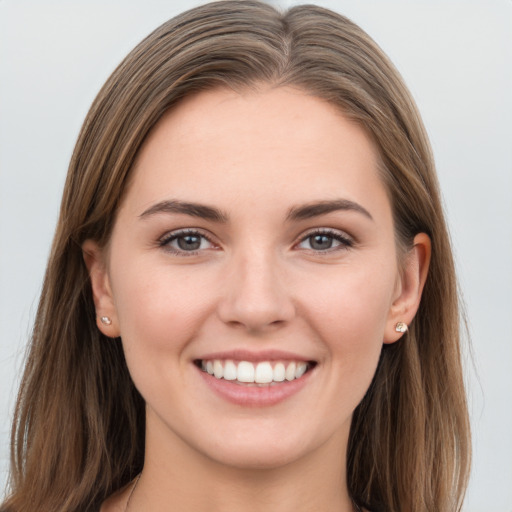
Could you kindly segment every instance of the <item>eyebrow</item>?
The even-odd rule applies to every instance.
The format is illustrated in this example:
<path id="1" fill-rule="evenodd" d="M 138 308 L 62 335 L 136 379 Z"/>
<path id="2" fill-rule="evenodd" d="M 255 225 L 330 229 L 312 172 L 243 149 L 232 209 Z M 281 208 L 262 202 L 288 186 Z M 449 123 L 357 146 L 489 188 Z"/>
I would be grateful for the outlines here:
<path id="1" fill-rule="evenodd" d="M 201 204 L 174 200 L 168 200 L 157 203 L 146 210 L 139 217 L 144 218 L 154 215 L 163 213 L 172 214 L 183 214 L 208 220 L 221 223 L 227 223 L 229 218 L 228 214 L 217 208 Z M 357 203 L 346 199 L 338 199 L 336 200 L 320 201 L 290 208 L 286 217 L 288 221 L 304 220 L 337 211 L 354 211 L 362 214 L 373 221 L 373 216 L 363 207 Z"/>
<path id="2" fill-rule="evenodd" d="M 168 200 L 157 203 L 146 210 L 140 215 L 140 218 L 145 218 L 154 215 L 163 213 L 172 214 L 182 214 L 205 219 L 221 223 L 226 223 L 228 220 L 228 215 L 216 208 L 200 204 L 180 201 L 178 200 Z"/>
<path id="3" fill-rule="evenodd" d="M 287 220 L 292 221 L 310 219 L 322 215 L 337 211 L 354 211 L 364 215 L 371 220 L 373 220 L 372 215 L 364 207 L 357 203 L 346 199 L 337 199 L 335 200 L 321 201 L 291 208 L 288 212 L 287 216 Z"/>

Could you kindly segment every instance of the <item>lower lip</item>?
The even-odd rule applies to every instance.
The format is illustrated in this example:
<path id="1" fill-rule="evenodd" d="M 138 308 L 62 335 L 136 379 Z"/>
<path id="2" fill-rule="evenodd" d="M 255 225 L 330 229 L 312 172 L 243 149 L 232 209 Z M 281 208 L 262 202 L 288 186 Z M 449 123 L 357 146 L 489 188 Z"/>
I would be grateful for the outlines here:
<path id="1" fill-rule="evenodd" d="M 292 381 L 286 381 L 270 385 L 260 386 L 256 385 L 252 386 L 241 384 L 223 379 L 218 379 L 198 368 L 197 369 L 208 386 L 219 396 L 228 401 L 237 405 L 248 407 L 265 407 L 277 404 L 298 393 L 309 381 L 314 369 L 310 369 L 301 377 Z"/>

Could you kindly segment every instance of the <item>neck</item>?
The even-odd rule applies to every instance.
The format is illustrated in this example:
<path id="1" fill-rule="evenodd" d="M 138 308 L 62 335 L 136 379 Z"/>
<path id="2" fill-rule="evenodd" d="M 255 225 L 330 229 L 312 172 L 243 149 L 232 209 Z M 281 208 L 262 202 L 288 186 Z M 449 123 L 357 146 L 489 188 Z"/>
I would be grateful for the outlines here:
<path id="1" fill-rule="evenodd" d="M 228 510 L 243 510 L 247 512 L 260 512 L 267 509 L 276 512 L 309 512 L 316 509 L 325 512 L 353 512 L 353 506 L 348 494 L 345 471 L 347 435 L 340 436 L 335 439 L 330 439 L 313 452 L 277 467 L 235 467 L 220 463 L 200 454 L 178 439 L 164 443 L 160 435 L 148 426 L 145 464 L 143 472 L 131 499 L 128 512 L 144 510 L 182 512 L 190 510 L 216 512 Z"/>

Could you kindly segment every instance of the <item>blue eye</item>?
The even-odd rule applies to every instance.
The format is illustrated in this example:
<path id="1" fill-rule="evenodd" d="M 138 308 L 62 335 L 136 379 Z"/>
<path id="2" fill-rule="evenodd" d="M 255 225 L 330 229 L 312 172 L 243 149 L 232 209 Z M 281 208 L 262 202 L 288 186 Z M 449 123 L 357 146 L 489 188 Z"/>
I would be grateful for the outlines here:
<path id="1" fill-rule="evenodd" d="M 188 255 L 195 254 L 199 251 L 213 248 L 214 246 L 212 242 L 204 235 L 194 230 L 188 230 L 184 231 L 180 231 L 171 233 L 161 239 L 159 245 L 164 248 L 175 254 L 184 255 Z"/>
<path id="2" fill-rule="evenodd" d="M 320 252 L 348 248 L 353 246 L 352 240 L 338 232 L 327 230 L 321 230 L 309 234 L 303 238 L 298 245 L 299 248 Z"/>

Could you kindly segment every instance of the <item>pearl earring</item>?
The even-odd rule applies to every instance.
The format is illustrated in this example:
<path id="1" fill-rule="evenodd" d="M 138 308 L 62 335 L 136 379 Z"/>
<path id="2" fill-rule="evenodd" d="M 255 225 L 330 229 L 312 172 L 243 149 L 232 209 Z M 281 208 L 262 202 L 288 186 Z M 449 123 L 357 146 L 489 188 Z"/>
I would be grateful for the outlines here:
<path id="1" fill-rule="evenodd" d="M 404 333 L 408 331 L 408 326 L 406 323 L 402 322 L 398 322 L 395 326 L 395 331 L 400 333 Z"/>
<path id="2" fill-rule="evenodd" d="M 112 324 L 112 321 L 110 317 L 106 316 L 102 316 L 100 319 L 100 322 L 101 320 L 102 324 L 107 325 L 107 326 Z"/>

